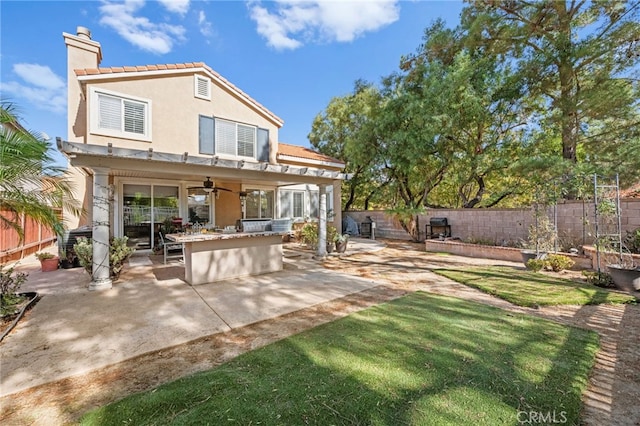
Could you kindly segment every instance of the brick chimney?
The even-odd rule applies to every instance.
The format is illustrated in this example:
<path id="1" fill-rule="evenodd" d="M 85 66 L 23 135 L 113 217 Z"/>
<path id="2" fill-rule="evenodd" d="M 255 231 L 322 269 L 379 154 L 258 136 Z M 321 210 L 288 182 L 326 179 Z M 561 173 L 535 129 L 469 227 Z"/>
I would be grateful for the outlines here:
<path id="1" fill-rule="evenodd" d="M 77 26 L 76 35 L 62 33 L 67 47 L 67 75 L 68 97 L 68 129 L 67 140 L 75 142 L 86 142 L 85 138 L 87 131 L 86 101 L 85 96 L 87 95 L 84 88 L 79 82 L 75 73 L 75 69 L 98 68 L 102 59 L 101 44 L 92 40 L 90 31 L 87 27 Z"/>

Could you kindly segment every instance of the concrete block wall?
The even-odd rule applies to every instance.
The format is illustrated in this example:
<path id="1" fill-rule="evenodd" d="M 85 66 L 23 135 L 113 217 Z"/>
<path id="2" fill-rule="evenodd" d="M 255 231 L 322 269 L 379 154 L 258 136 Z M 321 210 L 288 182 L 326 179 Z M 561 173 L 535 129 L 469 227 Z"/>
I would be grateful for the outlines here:
<path id="1" fill-rule="evenodd" d="M 425 239 L 425 225 L 429 223 L 430 217 L 446 217 L 451 227 L 453 237 L 468 241 L 482 242 L 500 245 L 512 245 L 518 242 L 527 240 L 529 227 L 536 222 L 533 208 L 523 209 L 427 209 L 426 214 L 418 216 L 421 239 Z M 557 204 L 558 234 L 563 241 L 571 242 L 575 246 L 593 243 L 594 233 L 594 211 L 593 204 L 579 201 Z M 381 210 L 343 212 L 343 216 L 350 216 L 358 223 L 364 222 L 369 215 L 376 223 L 376 237 L 410 240 L 409 236 L 392 216 Z M 640 227 L 640 199 L 622 199 L 621 204 L 621 221 L 623 238 L 626 233 Z M 546 212 L 551 221 L 554 214 L 550 207 Z"/>

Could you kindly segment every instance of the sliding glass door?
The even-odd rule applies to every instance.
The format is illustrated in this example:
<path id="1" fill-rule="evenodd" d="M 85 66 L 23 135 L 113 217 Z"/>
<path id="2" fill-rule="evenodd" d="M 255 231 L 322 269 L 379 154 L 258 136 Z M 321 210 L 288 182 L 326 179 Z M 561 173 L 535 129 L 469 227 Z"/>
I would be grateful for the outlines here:
<path id="1" fill-rule="evenodd" d="M 174 217 L 179 217 L 178 186 L 133 184 L 123 184 L 123 218 L 124 235 L 129 238 L 128 245 L 139 249 L 150 249 L 157 245 L 158 239 L 158 233 L 161 229 L 163 222 Z"/>

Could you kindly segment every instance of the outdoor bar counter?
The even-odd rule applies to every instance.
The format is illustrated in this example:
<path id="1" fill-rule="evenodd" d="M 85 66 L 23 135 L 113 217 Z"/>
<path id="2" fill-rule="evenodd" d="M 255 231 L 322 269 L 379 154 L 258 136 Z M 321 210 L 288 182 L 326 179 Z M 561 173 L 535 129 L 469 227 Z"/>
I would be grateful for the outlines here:
<path id="1" fill-rule="evenodd" d="M 262 274 L 282 270 L 283 266 L 282 233 L 278 232 L 265 231 L 259 232 L 224 233 L 188 234 L 167 234 L 166 239 L 184 244 L 185 279 L 190 285 L 195 285 L 244 276 Z"/>

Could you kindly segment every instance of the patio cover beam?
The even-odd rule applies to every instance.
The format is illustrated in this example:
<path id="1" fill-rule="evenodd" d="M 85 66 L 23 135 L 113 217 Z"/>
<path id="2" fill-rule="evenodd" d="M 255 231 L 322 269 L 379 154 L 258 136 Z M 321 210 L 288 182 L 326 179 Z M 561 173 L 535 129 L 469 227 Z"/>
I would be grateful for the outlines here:
<path id="1" fill-rule="evenodd" d="M 248 179 L 281 181 L 286 180 L 293 182 L 315 184 L 323 183 L 328 184 L 336 180 L 344 180 L 349 179 L 347 175 L 338 171 L 312 167 L 304 167 L 237 160 L 226 159 L 215 156 L 200 156 L 192 155 L 187 152 L 179 154 L 152 151 L 152 148 L 144 150 L 114 147 L 110 144 L 106 146 L 63 141 L 61 138 L 57 138 L 58 149 L 69 157 L 74 166 L 95 168 L 104 167 L 123 169 L 131 169 L 150 172 L 157 172 L 160 168 L 165 173 L 189 175 L 197 174 L 206 175 L 214 175 L 218 178 L 237 179 L 240 170 L 242 177 Z"/>

